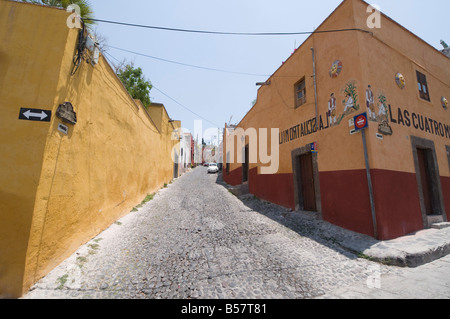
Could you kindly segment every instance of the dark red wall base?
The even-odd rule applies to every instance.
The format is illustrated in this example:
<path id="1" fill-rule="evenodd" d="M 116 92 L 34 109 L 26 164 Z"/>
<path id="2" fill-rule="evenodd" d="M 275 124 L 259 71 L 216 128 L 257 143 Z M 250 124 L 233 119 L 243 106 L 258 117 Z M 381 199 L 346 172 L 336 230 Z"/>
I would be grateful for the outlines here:
<path id="1" fill-rule="evenodd" d="M 395 171 L 381 170 L 371 170 L 375 201 L 375 205 L 378 223 L 378 231 L 380 239 L 384 240 L 396 238 L 424 229 L 420 205 L 416 174 Z"/>
<path id="2" fill-rule="evenodd" d="M 257 168 L 255 168 L 250 170 L 249 175 L 249 192 L 260 198 L 271 202 L 281 206 L 295 210 L 295 203 L 293 189 L 293 174 L 284 174 L 262 175 L 257 173 Z"/>
<path id="3" fill-rule="evenodd" d="M 412 173 L 374 169 L 371 173 L 377 222 L 378 239 L 387 240 L 401 237 L 424 228 L 420 206 L 416 175 Z M 349 170 L 345 171 L 319 172 L 322 213 L 323 220 L 347 229 L 374 237 L 374 232 L 371 211 L 366 172 L 365 170 Z M 288 208 L 295 209 L 295 200 L 293 174 L 259 175 L 256 168 L 249 171 L 249 192 L 260 198 Z M 443 197 L 448 220 L 450 220 L 450 177 L 441 177 Z M 232 185 L 242 184 L 242 169 L 238 169 L 223 177 L 225 181 Z"/>
<path id="4" fill-rule="evenodd" d="M 319 173 L 321 194 L 322 212 L 323 219 L 331 223 L 350 230 L 372 236 L 374 235 L 368 187 L 366 174 L 366 170 L 350 170 L 346 171 L 323 172 Z"/>
<path id="5" fill-rule="evenodd" d="M 223 180 L 228 184 L 234 186 L 242 184 L 242 167 L 239 167 L 239 168 L 229 172 L 228 175 L 225 170 L 224 168 L 223 175 Z M 225 164 L 224 167 L 225 169 Z"/>
<path id="6" fill-rule="evenodd" d="M 441 177 L 442 193 L 443 193 L 444 203 L 445 208 L 447 217 L 447 221 L 450 221 L 450 177 Z"/>

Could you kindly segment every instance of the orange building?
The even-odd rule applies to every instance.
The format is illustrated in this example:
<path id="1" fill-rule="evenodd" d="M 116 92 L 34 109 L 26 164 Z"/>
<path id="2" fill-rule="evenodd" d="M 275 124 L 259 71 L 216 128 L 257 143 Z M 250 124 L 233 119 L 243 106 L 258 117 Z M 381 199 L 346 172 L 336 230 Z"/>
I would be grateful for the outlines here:
<path id="1" fill-rule="evenodd" d="M 450 95 L 450 59 L 388 17 L 374 10 L 362 0 L 345 0 L 258 90 L 257 102 L 233 130 L 225 129 L 224 138 L 224 180 L 233 185 L 248 183 L 249 192 L 261 198 L 292 209 L 315 211 L 325 220 L 345 228 L 382 239 L 391 239 L 429 227 L 434 223 L 447 221 L 450 215 L 450 114 L 447 106 Z M 268 144 L 269 154 L 279 153 L 276 174 L 262 173 L 268 162 L 255 154 Z M 235 134 L 238 129 L 245 133 L 242 160 L 237 155 L 239 148 Z M 277 130 L 278 142 L 269 137 L 266 145 L 260 129 Z M 368 128 L 358 129 L 360 124 L 367 124 Z M 364 114 L 364 118 L 355 121 L 355 117 Z M 251 136 L 256 131 L 256 139 Z"/>

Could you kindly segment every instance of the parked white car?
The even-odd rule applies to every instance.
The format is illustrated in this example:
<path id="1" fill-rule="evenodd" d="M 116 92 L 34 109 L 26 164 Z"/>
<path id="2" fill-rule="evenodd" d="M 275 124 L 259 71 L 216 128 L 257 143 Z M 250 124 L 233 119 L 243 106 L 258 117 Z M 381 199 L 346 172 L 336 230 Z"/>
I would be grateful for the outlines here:
<path id="1" fill-rule="evenodd" d="M 207 170 L 208 173 L 217 173 L 219 170 L 218 165 L 215 163 L 209 163 Z"/>

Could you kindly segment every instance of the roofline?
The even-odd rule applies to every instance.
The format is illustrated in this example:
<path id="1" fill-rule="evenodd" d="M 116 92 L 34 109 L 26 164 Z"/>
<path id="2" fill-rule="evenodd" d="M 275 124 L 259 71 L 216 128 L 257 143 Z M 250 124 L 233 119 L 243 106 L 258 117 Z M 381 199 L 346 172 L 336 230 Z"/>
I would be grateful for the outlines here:
<path id="1" fill-rule="evenodd" d="M 266 81 L 270 80 L 284 65 L 286 63 L 296 54 L 301 47 L 303 47 L 312 36 L 315 35 L 315 31 L 322 27 L 325 22 L 344 4 L 347 0 L 343 0 L 327 17 L 325 20 L 323 20 L 321 24 L 299 45 L 296 49 L 293 54 L 292 54 L 286 59 L 284 63 L 277 68 L 274 73 L 268 77 Z M 236 123 L 237 128 L 257 104 L 257 100 L 256 102 L 245 115 L 237 125 Z M 261 86 L 258 90 L 258 93 L 261 88 Z"/>
<path id="2" fill-rule="evenodd" d="M 62 11 L 67 11 L 65 10 L 67 9 L 58 7 L 47 5 L 41 4 L 39 3 L 27 2 L 15 0 L 0 0 L 1 1 L 9 2 L 14 3 L 22 4 L 25 5 L 29 5 L 41 7 L 54 9 Z"/>
<path id="3" fill-rule="evenodd" d="M 289 61 L 297 52 L 297 50 L 304 46 L 307 41 L 316 34 L 316 30 L 320 29 L 335 13 L 345 2 L 350 0 L 343 0 L 327 17 L 304 41 L 300 45 L 293 54 L 290 55 L 285 61 L 285 63 Z M 448 58 L 444 53 L 433 46 L 396 21 L 381 11 L 380 10 L 381 15 L 395 24 L 410 34 L 424 43 L 438 53 L 444 57 Z M 256 106 L 257 102 L 249 110 L 241 120 L 235 127 L 239 126 L 242 122 L 252 110 Z M 268 77 L 266 81 L 270 80 L 284 65 L 284 63 L 278 67 L 274 73 Z M 370 4 L 363 0 L 357 0 L 369 6 Z M 366 30 L 364 30 L 370 32 L 372 31 Z M 258 91 L 262 88 L 259 88 L 258 90 Z M 354 30 L 357 31 L 357 29 Z"/>

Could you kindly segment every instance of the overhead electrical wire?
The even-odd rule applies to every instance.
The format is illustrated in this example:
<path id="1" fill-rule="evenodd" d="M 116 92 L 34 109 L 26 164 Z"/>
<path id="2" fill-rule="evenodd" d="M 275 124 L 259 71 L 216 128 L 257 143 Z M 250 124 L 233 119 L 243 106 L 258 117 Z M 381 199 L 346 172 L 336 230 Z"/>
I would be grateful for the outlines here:
<path id="1" fill-rule="evenodd" d="M 85 19 L 90 21 L 104 23 L 120 25 L 132 27 L 136 27 L 150 29 L 168 31 L 190 33 L 204 34 L 221 35 L 246 36 L 283 36 L 302 35 L 306 35 L 318 33 L 342 32 L 351 31 L 359 31 L 367 33 L 372 33 L 369 31 L 357 28 L 340 29 L 334 30 L 312 31 L 290 32 L 234 32 L 214 31 L 200 30 L 186 29 L 166 27 L 146 25 L 114 21 L 98 19 Z"/>
<path id="2" fill-rule="evenodd" d="M 113 21 L 98 19 L 88 19 L 89 21 L 134 27 L 166 31 L 167 31 L 202 34 L 220 35 L 243 36 L 281 36 L 304 35 L 308 35 L 324 33 L 331 33 L 342 32 L 357 31 L 365 33 L 372 34 L 372 32 L 362 29 L 354 28 L 330 30 L 314 31 L 290 32 L 232 32 L 214 31 L 198 30 L 175 28 L 155 26 L 128 23 Z M 271 75 L 263 74 L 257 74 L 232 71 L 195 65 L 174 61 L 153 56 L 129 50 L 108 45 L 110 48 L 129 53 L 157 60 L 180 65 L 190 67 L 212 71 L 251 76 L 263 76 L 267 77 Z M 218 127 L 219 125 L 205 118 L 191 110 L 153 85 L 153 88 L 177 104 L 193 114 L 210 123 Z M 108 53 L 108 55 L 118 61 L 115 57 Z"/>
<path id="3" fill-rule="evenodd" d="M 266 77 L 271 75 L 263 74 L 258 74 L 241 72 L 226 70 L 214 68 L 206 67 L 179 62 L 161 58 L 141 53 L 137 52 L 108 45 L 110 48 L 121 51 L 126 52 L 137 55 L 153 59 L 170 63 L 200 69 L 219 72 L 234 74 L 242 75 L 255 76 L 262 76 Z"/>
<path id="4" fill-rule="evenodd" d="M 152 84 L 152 88 L 155 89 L 168 98 L 191 113 L 208 122 L 216 127 L 220 127 L 219 125 L 205 118 L 191 110 L 190 109 L 179 102 L 162 91 L 153 85 Z"/>
<path id="5" fill-rule="evenodd" d="M 191 113 L 208 122 L 216 127 L 220 127 L 219 125 L 211 121 L 196 113 L 187 107 L 170 96 L 158 88 L 152 83 L 152 89 L 154 89 L 156 90 L 174 102 Z M 105 51 L 101 51 L 105 54 L 109 56 L 118 62 L 120 62 L 119 60 L 109 53 Z"/>

